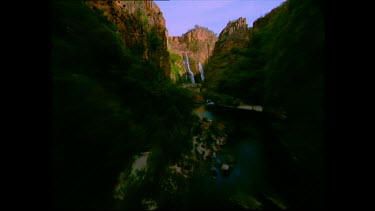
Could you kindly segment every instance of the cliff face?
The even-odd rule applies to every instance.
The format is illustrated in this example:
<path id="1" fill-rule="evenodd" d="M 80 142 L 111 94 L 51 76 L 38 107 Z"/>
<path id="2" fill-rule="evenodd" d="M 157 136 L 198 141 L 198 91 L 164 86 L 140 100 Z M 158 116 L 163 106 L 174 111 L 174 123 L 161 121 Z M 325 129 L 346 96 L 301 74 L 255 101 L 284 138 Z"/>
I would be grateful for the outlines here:
<path id="1" fill-rule="evenodd" d="M 116 24 L 119 33 L 126 46 L 131 49 L 141 57 L 146 60 L 150 60 L 164 71 L 165 75 L 169 77 L 170 73 L 170 60 L 167 45 L 167 40 L 168 34 L 164 17 L 158 6 L 153 1 L 145 0 L 132 1 L 108 0 L 90 0 L 85 2 L 94 10 L 101 10 L 108 20 Z"/>
<path id="2" fill-rule="evenodd" d="M 232 66 L 240 58 L 238 52 L 244 50 L 248 45 L 250 40 L 251 30 L 249 29 L 245 18 L 240 17 L 239 19 L 229 22 L 226 27 L 222 30 L 219 36 L 218 40 L 215 44 L 214 50 L 212 55 L 208 61 L 205 72 L 207 80 L 203 83 L 203 90 L 208 90 L 222 92 L 226 89 L 223 83 L 224 79 L 228 77 L 229 74 L 232 74 L 233 69 Z"/>
<path id="3" fill-rule="evenodd" d="M 209 60 L 206 70 L 206 79 L 202 85 L 202 90 L 221 93 L 242 99 L 245 103 L 264 105 L 265 111 L 269 112 L 282 119 L 280 123 L 280 136 L 274 139 L 279 139 L 297 162 L 300 167 L 307 171 L 306 175 L 316 182 L 311 192 L 305 195 L 298 206 L 311 204 L 318 210 L 323 201 L 319 196 L 323 189 L 324 155 L 324 84 L 325 80 L 324 67 L 324 8 L 321 1 L 308 0 L 304 1 L 294 0 L 289 0 L 254 22 L 249 34 L 249 42 L 247 47 L 243 49 L 233 49 L 231 53 L 224 53 L 225 46 L 241 46 L 240 42 L 226 45 L 236 33 L 236 28 L 242 28 L 234 23 L 229 23 L 220 35 L 219 40 L 216 44 L 213 56 Z M 306 188 L 305 184 L 298 183 L 294 186 L 299 188 L 290 195 L 298 201 L 301 194 Z"/>
<path id="4" fill-rule="evenodd" d="M 196 26 L 194 29 L 190 30 L 181 36 L 172 36 L 168 38 L 168 48 L 172 53 L 180 55 L 187 53 L 190 59 L 191 64 L 191 69 L 194 74 L 199 74 L 199 67 L 198 69 L 199 61 L 203 65 L 208 59 L 212 54 L 214 49 L 215 43 L 218 39 L 213 32 L 204 27 Z M 179 67 L 179 74 L 183 75 L 185 72 L 182 61 L 177 64 Z"/>
<path id="5" fill-rule="evenodd" d="M 245 18 L 240 17 L 240 18 L 234 21 L 230 21 L 227 25 L 222 31 L 219 36 L 219 38 L 215 45 L 214 53 L 218 53 L 223 51 L 228 52 L 234 47 L 238 48 L 242 48 L 246 47 L 249 41 L 249 29 Z"/>

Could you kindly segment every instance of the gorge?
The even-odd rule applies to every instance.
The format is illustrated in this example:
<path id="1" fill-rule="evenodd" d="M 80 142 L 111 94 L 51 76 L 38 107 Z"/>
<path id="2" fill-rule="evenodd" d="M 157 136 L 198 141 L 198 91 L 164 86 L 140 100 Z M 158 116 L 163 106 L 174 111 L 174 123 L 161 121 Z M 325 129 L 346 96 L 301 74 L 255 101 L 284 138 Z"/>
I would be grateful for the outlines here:
<path id="1" fill-rule="evenodd" d="M 53 188 L 54 208 L 67 209 L 192 209 L 229 208 L 266 210 L 271 209 L 293 209 L 314 210 L 324 208 L 324 103 L 323 99 L 324 89 L 324 21 L 322 4 L 312 0 L 302 1 L 288 0 L 258 19 L 249 28 L 246 17 L 239 17 L 234 20 L 229 20 L 218 36 L 208 28 L 198 25 L 179 36 L 169 36 L 163 13 L 155 1 L 85 0 L 52 0 L 52 54 L 51 63 L 52 77 L 53 145 L 52 152 Z"/>

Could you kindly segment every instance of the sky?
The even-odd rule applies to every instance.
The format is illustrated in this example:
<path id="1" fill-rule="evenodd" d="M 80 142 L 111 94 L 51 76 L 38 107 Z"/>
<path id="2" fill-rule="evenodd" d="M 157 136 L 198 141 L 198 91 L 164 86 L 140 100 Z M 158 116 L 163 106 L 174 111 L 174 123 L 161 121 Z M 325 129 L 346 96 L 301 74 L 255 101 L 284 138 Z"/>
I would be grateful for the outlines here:
<path id="1" fill-rule="evenodd" d="M 249 27 L 252 27 L 253 22 L 257 19 L 263 16 L 286 0 L 179 0 L 159 1 L 155 0 L 154 2 L 159 6 L 165 19 L 169 36 L 180 36 L 189 30 L 194 28 L 195 25 L 206 27 L 214 32 L 218 35 L 226 26 L 228 22 L 238 19 L 240 17 L 245 17 Z"/>

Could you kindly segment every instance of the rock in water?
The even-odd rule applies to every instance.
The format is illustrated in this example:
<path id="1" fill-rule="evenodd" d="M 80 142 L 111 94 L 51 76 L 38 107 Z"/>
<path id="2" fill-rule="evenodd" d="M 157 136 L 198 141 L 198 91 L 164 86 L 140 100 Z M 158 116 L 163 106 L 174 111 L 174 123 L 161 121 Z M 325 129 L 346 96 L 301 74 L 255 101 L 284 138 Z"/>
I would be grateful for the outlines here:
<path id="1" fill-rule="evenodd" d="M 221 171 L 222 170 L 228 171 L 230 167 L 229 165 L 225 164 L 224 163 L 221 167 Z"/>

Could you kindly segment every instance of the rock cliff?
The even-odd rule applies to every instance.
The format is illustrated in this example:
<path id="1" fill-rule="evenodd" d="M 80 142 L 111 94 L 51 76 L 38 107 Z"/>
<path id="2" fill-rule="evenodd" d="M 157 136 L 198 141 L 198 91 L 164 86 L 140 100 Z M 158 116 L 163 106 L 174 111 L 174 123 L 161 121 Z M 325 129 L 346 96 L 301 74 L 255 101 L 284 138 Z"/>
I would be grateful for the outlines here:
<path id="1" fill-rule="evenodd" d="M 199 74 L 199 61 L 203 65 L 208 59 L 212 54 L 214 49 L 215 43 L 218 39 L 214 33 L 210 30 L 205 27 L 203 27 L 196 25 L 194 29 L 192 29 L 185 33 L 181 36 L 172 36 L 168 38 L 168 49 L 174 54 L 181 55 L 187 53 L 189 57 L 191 69 L 194 74 Z M 177 63 L 178 69 L 178 74 L 182 76 L 185 72 L 182 61 Z"/>
<path id="2" fill-rule="evenodd" d="M 240 17 L 240 18 L 234 21 L 230 21 L 227 25 L 222 31 L 219 36 L 219 38 L 215 45 L 214 53 L 218 53 L 223 51 L 228 52 L 230 52 L 234 47 L 238 48 L 242 48 L 246 47 L 249 41 L 249 30 L 248 25 L 245 18 Z"/>
<path id="3" fill-rule="evenodd" d="M 165 20 L 160 9 L 153 1 L 147 0 L 126 1 L 114 0 L 87 0 L 86 2 L 92 9 L 103 11 L 103 15 L 107 17 L 109 21 L 114 22 L 119 33 L 126 46 L 142 58 L 150 61 L 162 69 L 168 78 L 170 74 L 170 60 L 167 45 L 168 32 L 166 28 Z"/>

